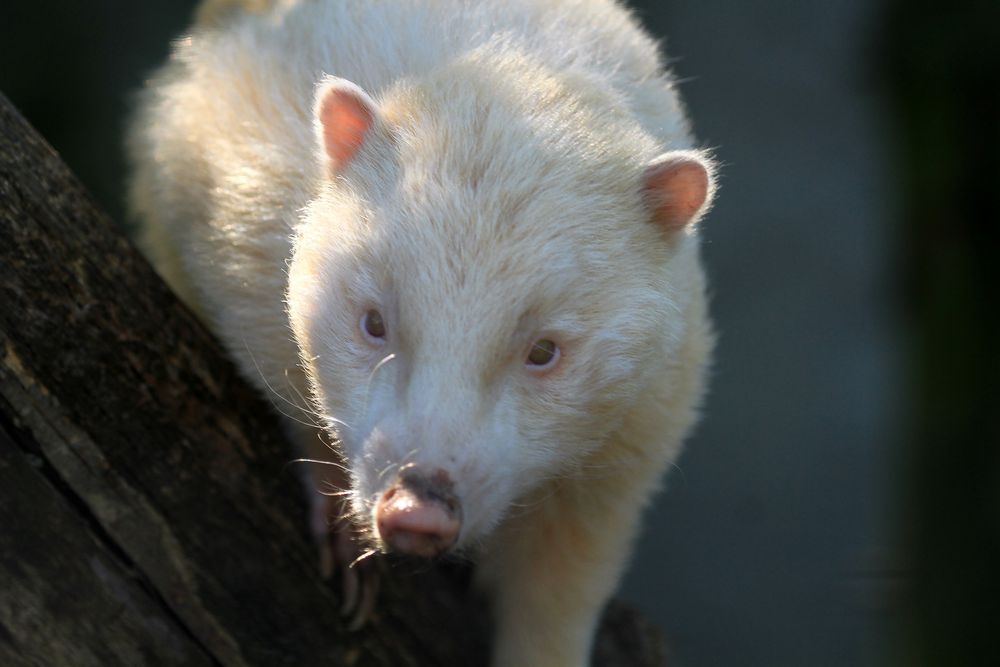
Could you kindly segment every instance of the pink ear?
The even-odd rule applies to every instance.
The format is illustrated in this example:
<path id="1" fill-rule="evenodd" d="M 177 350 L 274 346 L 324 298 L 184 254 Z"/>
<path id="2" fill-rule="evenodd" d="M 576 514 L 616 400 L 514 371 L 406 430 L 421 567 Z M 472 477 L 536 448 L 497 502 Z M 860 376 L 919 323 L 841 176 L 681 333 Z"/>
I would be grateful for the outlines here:
<path id="1" fill-rule="evenodd" d="M 364 141 L 365 135 L 374 123 L 377 111 L 374 101 L 358 86 L 344 79 L 327 76 L 317 89 L 315 108 L 318 136 L 333 171 L 338 171 L 353 157 Z"/>
<path id="2" fill-rule="evenodd" d="M 700 153 L 693 151 L 672 151 L 664 154 L 653 160 L 645 169 L 642 190 L 652 214 L 653 222 L 669 231 L 680 229 L 696 221 L 710 205 L 714 190 L 711 163 Z"/>

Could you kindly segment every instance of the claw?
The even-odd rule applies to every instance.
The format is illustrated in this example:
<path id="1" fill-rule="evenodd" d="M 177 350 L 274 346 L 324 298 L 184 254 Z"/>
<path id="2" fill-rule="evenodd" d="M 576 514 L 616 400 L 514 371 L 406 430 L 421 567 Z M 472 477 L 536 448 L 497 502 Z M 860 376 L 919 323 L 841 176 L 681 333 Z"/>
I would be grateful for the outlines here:
<path id="1" fill-rule="evenodd" d="M 325 580 L 329 580 L 332 577 L 335 565 L 335 559 L 333 550 L 328 541 L 324 539 L 318 543 L 318 555 L 320 576 Z"/>
<path id="2" fill-rule="evenodd" d="M 360 565 L 368 554 L 363 555 L 354 539 L 350 522 L 341 518 L 340 500 L 329 496 L 318 494 L 312 496 L 311 528 L 318 547 L 320 575 L 329 581 L 339 569 L 341 594 L 340 616 L 348 618 L 347 629 L 352 632 L 362 628 L 373 613 L 377 597 L 378 581 L 376 568 Z"/>
<path id="3" fill-rule="evenodd" d="M 354 632 L 362 628 L 373 614 L 379 586 L 379 580 L 374 571 L 370 569 L 366 569 L 366 574 L 361 576 L 366 582 L 361 587 L 361 597 L 353 615 L 347 627 L 348 632 Z"/>
<path id="4" fill-rule="evenodd" d="M 341 604 L 340 613 L 341 617 L 347 617 L 354 611 L 358 603 L 359 593 L 359 589 L 361 586 L 360 577 L 358 571 L 346 565 L 342 564 L 341 571 L 342 577 L 341 582 L 343 599 Z"/>

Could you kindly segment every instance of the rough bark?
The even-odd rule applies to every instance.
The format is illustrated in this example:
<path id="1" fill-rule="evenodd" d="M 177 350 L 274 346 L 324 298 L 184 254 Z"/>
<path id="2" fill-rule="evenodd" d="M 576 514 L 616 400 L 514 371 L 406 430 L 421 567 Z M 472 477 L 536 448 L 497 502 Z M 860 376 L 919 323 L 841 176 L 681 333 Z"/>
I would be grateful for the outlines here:
<path id="1" fill-rule="evenodd" d="M 269 405 L 243 383 L 215 340 L 176 299 L 96 205 L 57 156 L 0 95 L 0 633 L 0 665 L 46 665 L 478 665 L 485 661 L 489 625 L 482 604 L 468 590 L 468 572 L 461 566 L 397 567 L 385 559 L 376 563 L 383 581 L 374 617 L 362 631 L 348 632 L 338 612 L 338 589 L 319 578 L 315 553 L 306 534 L 305 509 L 298 482 L 286 464 L 291 457 Z M 612 604 L 597 643 L 596 665 L 659 665 L 664 661 L 660 636 L 630 610 Z"/>

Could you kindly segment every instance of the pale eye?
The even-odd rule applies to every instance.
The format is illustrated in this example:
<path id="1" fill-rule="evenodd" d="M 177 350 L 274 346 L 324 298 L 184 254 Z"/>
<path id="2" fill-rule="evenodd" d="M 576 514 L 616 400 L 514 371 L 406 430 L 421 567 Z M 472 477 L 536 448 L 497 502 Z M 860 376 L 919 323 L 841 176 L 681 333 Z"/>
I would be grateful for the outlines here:
<path id="1" fill-rule="evenodd" d="M 558 357 L 559 353 L 559 348 L 552 340 L 546 339 L 540 339 L 533 344 L 526 361 L 527 365 L 532 367 L 539 368 L 545 367 L 553 364 Z"/>
<path id="2" fill-rule="evenodd" d="M 380 340 L 385 338 L 386 334 L 386 327 L 382 315 L 376 309 L 371 309 L 365 313 L 362 319 L 362 327 L 365 333 L 371 338 Z"/>

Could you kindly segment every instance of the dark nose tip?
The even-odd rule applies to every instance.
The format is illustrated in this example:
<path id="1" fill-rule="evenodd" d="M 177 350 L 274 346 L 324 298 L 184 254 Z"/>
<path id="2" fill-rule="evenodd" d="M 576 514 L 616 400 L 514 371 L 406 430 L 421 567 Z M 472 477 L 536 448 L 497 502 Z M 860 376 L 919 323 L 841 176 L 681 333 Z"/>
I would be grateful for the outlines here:
<path id="1" fill-rule="evenodd" d="M 453 491 L 453 484 L 447 472 L 441 469 L 426 471 L 412 464 L 405 467 L 391 486 L 384 491 L 376 506 L 375 521 L 379 536 L 390 551 L 425 557 L 430 557 L 442 554 L 455 544 L 461 527 L 461 506 Z"/>

